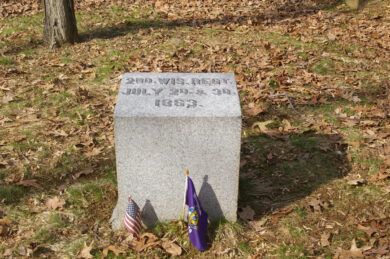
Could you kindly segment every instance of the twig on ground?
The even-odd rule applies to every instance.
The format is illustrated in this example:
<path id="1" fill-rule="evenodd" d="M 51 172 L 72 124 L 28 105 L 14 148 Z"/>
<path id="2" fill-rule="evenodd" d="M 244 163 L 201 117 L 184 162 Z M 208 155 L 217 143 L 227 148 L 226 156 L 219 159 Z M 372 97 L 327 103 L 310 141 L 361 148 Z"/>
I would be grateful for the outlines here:
<path id="1" fill-rule="evenodd" d="M 315 120 L 313 120 L 313 119 L 306 116 L 297 110 L 293 104 L 292 98 L 286 93 L 281 93 L 277 94 L 269 95 L 268 97 L 271 99 L 283 97 L 287 98 L 289 105 L 294 112 L 299 115 L 300 115 L 301 118 L 307 121 L 316 124 L 320 124 Z M 339 134 L 338 130 L 337 132 L 333 127 L 330 127 L 332 132 Z"/>

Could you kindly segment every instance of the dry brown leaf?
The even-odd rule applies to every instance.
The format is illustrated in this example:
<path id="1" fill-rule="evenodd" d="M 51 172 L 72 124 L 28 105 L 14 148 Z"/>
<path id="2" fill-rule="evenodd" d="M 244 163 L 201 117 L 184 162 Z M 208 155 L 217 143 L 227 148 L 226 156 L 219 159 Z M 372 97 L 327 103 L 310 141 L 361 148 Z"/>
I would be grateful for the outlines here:
<path id="1" fill-rule="evenodd" d="M 323 233 L 321 236 L 321 245 L 324 246 L 328 246 L 330 245 L 331 233 Z"/>
<path id="2" fill-rule="evenodd" d="M 367 227 L 360 224 L 358 224 L 357 229 L 364 231 L 370 238 L 376 231 L 376 230 L 370 227 Z"/>
<path id="3" fill-rule="evenodd" d="M 218 256 L 224 255 L 230 252 L 231 251 L 233 250 L 231 248 L 227 248 L 223 250 L 220 248 L 212 253 L 215 253 L 213 254 L 220 255 Z"/>
<path id="4" fill-rule="evenodd" d="M 351 258 L 351 259 L 356 258 L 364 258 L 363 251 L 362 247 L 361 249 L 357 248 L 357 247 L 355 239 L 353 239 L 352 242 L 350 250 L 344 250 L 340 248 L 338 250 L 334 258 L 344 259 Z"/>
<path id="5" fill-rule="evenodd" d="M 270 223 L 271 225 L 275 225 L 279 222 L 281 218 L 287 215 L 293 211 L 294 207 L 290 206 L 282 209 L 271 214 Z"/>
<path id="6" fill-rule="evenodd" d="M 93 258 L 93 255 L 90 254 L 90 252 L 92 249 L 94 242 L 94 241 L 93 239 L 89 246 L 86 245 L 86 242 L 84 242 L 83 248 L 80 250 L 78 255 L 77 258 L 83 258 L 88 259 Z"/>
<path id="7" fill-rule="evenodd" d="M 0 225 L 10 225 L 11 223 L 11 221 L 10 220 L 6 218 L 2 218 L 1 220 L 0 218 Z"/>
<path id="8" fill-rule="evenodd" d="M 91 157 L 96 156 L 100 154 L 103 148 L 94 148 L 92 151 L 88 152 L 85 153 L 86 158 L 87 157 Z"/>
<path id="9" fill-rule="evenodd" d="M 327 36 L 330 41 L 334 41 L 335 40 L 337 36 L 331 32 L 328 32 Z"/>
<path id="10" fill-rule="evenodd" d="M 52 135 L 56 137 L 65 137 L 69 136 L 64 130 L 58 131 L 54 130 L 52 131 L 48 134 Z"/>
<path id="11" fill-rule="evenodd" d="M 246 206 L 242 211 L 238 213 L 240 218 L 245 221 L 253 220 L 254 216 L 255 216 L 255 212 L 250 206 Z"/>
<path id="12" fill-rule="evenodd" d="M 259 232 L 265 229 L 264 226 L 265 224 L 268 220 L 268 218 L 264 218 L 258 221 L 251 221 L 247 224 L 251 227 L 257 232 Z"/>
<path id="13" fill-rule="evenodd" d="M 58 208 L 63 208 L 65 204 L 65 200 L 58 196 L 56 196 L 50 199 L 46 202 L 46 207 L 51 210 L 54 210 Z"/>
<path id="14" fill-rule="evenodd" d="M 361 248 L 357 248 L 357 247 L 355 239 L 353 239 L 352 242 L 350 250 L 350 255 L 354 257 L 364 257 L 363 252 L 362 254 L 362 250 Z"/>
<path id="15" fill-rule="evenodd" d="M 161 245 L 167 253 L 171 254 L 172 255 L 177 256 L 181 255 L 182 251 L 181 247 L 174 243 L 174 241 L 170 241 L 166 239 L 164 240 L 163 238 Z"/>
<path id="16" fill-rule="evenodd" d="M 127 252 L 125 251 L 115 247 L 114 245 L 109 245 L 109 246 L 103 249 L 103 255 L 106 257 L 107 256 L 109 251 L 112 251 L 115 255 L 116 256 L 120 256 L 118 255 L 123 254 Z"/>
<path id="17" fill-rule="evenodd" d="M 33 187 L 38 189 L 40 190 L 44 189 L 38 184 L 37 184 L 35 179 L 31 179 L 29 180 L 22 180 L 16 183 L 18 185 L 24 186 L 27 187 Z"/>
<path id="18" fill-rule="evenodd" d="M 362 120 L 364 121 L 360 121 L 360 125 L 363 126 L 377 126 L 378 124 L 378 122 L 371 120 Z"/>
<path id="19" fill-rule="evenodd" d="M 348 119 L 344 121 L 343 120 L 343 124 L 349 127 L 353 127 L 359 124 L 359 120 L 356 120 Z"/>
<path id="20" fill-rule="evenodd" d="M 13 97 L 9 95 L 6 95 L 2 97 L 1 102 L 3 104 L 7 104 L 15 99 Z"/>
<path id="21" fill-rule="evenodd" d="M 85 169 L 81 171 L 80 171 L 71 177 L 74 179 L 78 179 L 80 176 L 84 175 L 88 175 L 94 172 L 94 170 L 92 169 Z"/>
<path id="22" fill-rule="evenodd" d="M 293 130 L 296 128 L 292 126 L 291 126 L 290 122 L 288 120 L 284 119 L 282 120 L 283 130 L 288 132 Z"/>
<path id="23" fill-rule="evenodd" d="M 147 233 L 143 233 L 140 237 L 140 239 L 143 239 L 147 241 L 148 242 L 153 242 L 159 239 L 158 238 L 158 237 L 151 233 L 145 232 Z"/>
<path id="24" fill-rule="evenodd" d="M 7 225 L 0 225 L 0 236 L 8 238 L 7 237 L 10 235 L 11 235 L 12 231 L 12 229 Z"/>
<path id="25" fill-rule="evenodd" d="M 133 241 L 131 245 L 136 251 L 140 252 L 148 248 L 148 247 L 152 247 L 160 245 L 160 243 L 161 243 L 155 235 L 151 233 L 143 233 L 139 238 L 139 240 L 133 240 Z"/>
<path id="26" fill-rule="evenodd" d="M 373 183 L 379 181 L 385 180 L 390 178 L 390 174 L 385 173 L 387 172 L 381 171 L 380 172 L 372 176 L 369 180 L 369 182 Z"/>
<path id="27" fill-rule="evenodd" d="M 252 125 L 251 129 L 252 127 L 252 130 L 255 130 L 257 126 L 260 130 L 260 132 L 265 132 L 269 129 L 266 126 L 269 124 L 275 122 L 272 120 L 267 120 L 269 121 L 261 122 L 256 122 Z"/>
<path id="28" fill-rule="evenodd" d="M 349 185 L 356 186 L 362 185 L 366 183 L 366 180 L 362 179 L 353 179 L 351 180 L 350 180 L 347 182 Z"/>
<path id="29" fill-rule="evenodd" d="M 250 116 L 256 116 L 261 113 L 265 112 L 268 108 L 268 106 L 266 105 L 251 103 L 249 105 L 244 108 L 245 112 Z"/>
<path id="30" fill-rule="evenodd" d="M 324 209 L 329 207 L 330 205 L 327 201 L 323 201 L 317 198 L 312 198 L 314 199 L 309 200 L 308 205 L 309 209 L 316 212 L 322 212 Z"/>

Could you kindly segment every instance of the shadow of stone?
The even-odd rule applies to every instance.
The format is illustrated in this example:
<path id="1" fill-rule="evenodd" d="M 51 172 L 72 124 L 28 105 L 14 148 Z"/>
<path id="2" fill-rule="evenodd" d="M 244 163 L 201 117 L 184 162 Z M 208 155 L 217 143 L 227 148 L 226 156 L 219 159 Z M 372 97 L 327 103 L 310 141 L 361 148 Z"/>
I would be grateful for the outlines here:
<path id="1" fill-rule="evenodd" d="M 203 181 L 198 197 L 201 203 L 202 207 L 207 213 L 210 221 L 216 221 L 220 220 L 224 218 L 224 215 L 216 195 L 210 184 L 208 182 L 208 175 L 204 175 Z"/>
<path id="2" fill-rule="evenodd" d="M 346 156 L 345 150 L 347 146 L 340 135 L 326 135 L 307 133 L 309 134 L 294 134 L 281 138 L 276 139 L 263 135 L 248 138 L 243 141 L 242 148 L 239 193 L 239 207 L 243 208 L 248 205 L 254 209 L 257 215 L 265 215 L 283 207 L 310 194 L 322 185 L 344 176 L 350 169 L 350 165 Z"/>
<path id="3" fill-rule="evenodd" d="M 158 220 L 157 214 L 156 213 L 150 201 L 151 200 L 146 200 L 146 202 L 143 208 L 142 209 L 141 216 L 143 224 L 148 228 L 151 228 L 155 226 Z"/>

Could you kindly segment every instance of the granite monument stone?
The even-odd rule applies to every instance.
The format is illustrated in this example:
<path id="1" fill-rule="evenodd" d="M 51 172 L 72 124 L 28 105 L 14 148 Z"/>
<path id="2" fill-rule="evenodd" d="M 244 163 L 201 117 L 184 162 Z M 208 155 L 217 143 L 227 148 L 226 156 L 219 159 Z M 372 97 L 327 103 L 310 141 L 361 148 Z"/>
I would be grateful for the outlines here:
<path id="1" fill-rule="evenodd" d="M 202 205 L 209 215 L 210 220 L 225 218 L 232 221 L 236 220 L 238 193 L 241 129 L 241 110 L 234 75 L 229 73 L 125 73 L 122 78 L 114 115 L 114 127 L 118 190 L 118 201 L 111 220 L 114 230 L 122 227 L 129 194 L 142 210 L 143 223 L 149 227 L 154 225 L 157 220 L 164 221 L 176 219 L 181 216 L 184 196 L 185 178 L 185 169 L 189 169 L 190 175 L 196 187 Z"/>

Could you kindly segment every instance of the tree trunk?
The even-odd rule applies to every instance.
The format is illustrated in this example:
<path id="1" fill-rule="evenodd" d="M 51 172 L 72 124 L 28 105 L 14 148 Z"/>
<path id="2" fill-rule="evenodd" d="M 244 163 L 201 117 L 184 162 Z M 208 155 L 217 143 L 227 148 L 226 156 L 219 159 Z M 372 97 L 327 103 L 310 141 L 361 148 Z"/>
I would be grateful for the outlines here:
<path id="1" fill-rule="evenodd" d="M 60 46 L 66 43 L 73 43 L 77 42 L 78 38 L 78 34 L 76 21 L 74 9 L 74 5 L 73 0 L 44 0 L 45 16 L 44 39 L 45 44 L 51 48 L 55 46 Z"/>
<path id="2" fill-rule="evenodd" d="M 346 0 L 346 4 L 352 9 L 359 9 L 361 5 L 362 1 L 360 0 Z"/>

